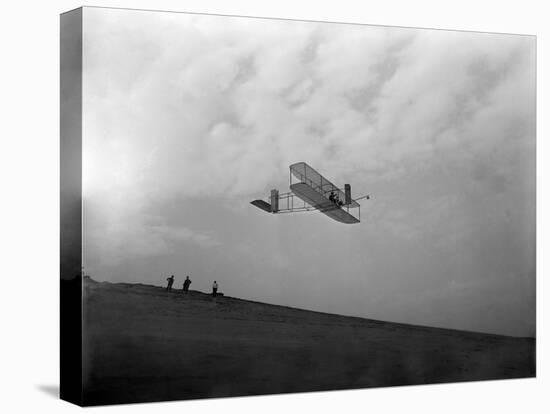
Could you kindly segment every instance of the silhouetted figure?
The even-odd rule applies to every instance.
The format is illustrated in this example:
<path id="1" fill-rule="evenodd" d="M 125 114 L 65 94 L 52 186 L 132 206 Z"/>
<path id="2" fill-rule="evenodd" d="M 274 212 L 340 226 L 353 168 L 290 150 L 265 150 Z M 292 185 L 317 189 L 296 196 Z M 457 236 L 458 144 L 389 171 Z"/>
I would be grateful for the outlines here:
<path id="1" fill-rule="evenodd" d="M 170 276 L 172 277 L 167 278 L 167 280 L 168 284 L 166 289 L 170 292 L 172 290 L 172 286 L 174 282 L 174 275 Z"/>
<path id="2" fill-rule="evenodd" d="M 333 191 L 332 190 L 329 196 L 329 200 L 332 202 L 336 201 L 335 200 L 335 195 Z"/>
<path id="3" fill-rule="evenodd" d="M 338 194 L 335 194 L 333 200 L 336 205 L 339 205 L 339 201 L 340 202 Z"/>
<path id="4" fill-rule="evenodd" d="M 184 282 L 183 287 L 183 292 L 187 294 L 189 289 L 189 287 L 192 282 L 189 277 L 190 276 L 187 276 Z"/>
<path id="5" fill-rule="evenodd" d="M 212 294 L 215 298 L 216 297 L 218 288 L 218 285 L 216 281 L 214 281 L 212 288 Z"/>

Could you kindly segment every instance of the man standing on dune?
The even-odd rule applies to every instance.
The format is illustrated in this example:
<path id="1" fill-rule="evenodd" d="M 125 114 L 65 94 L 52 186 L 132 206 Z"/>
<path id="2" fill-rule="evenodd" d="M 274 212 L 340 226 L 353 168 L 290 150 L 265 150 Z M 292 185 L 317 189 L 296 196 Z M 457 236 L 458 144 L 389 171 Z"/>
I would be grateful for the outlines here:
<path id="1" fill-rule="evenodd" d="M 171 275 L 171 277 L 167 278 L 168 283 L 167 287 L 167 291 L 170 292 L 172 290 L 172 286 L 174 282 L 174 275 Z"/>
<path id="2" fill-rule="evenodd" d="M 212 293 L 213 297 L 216 297 L 218 288 L 218 285 L 216 281 L 214 281 L 212 288 Z"/>
<path id="3" fill-rule="evenodd" d="M 189 277 L 190 276 L 187 276 L 184 282 L 183 287 L 183 292 L 187 294 L 189 289 L 189 287 L 192 282 Z"/>

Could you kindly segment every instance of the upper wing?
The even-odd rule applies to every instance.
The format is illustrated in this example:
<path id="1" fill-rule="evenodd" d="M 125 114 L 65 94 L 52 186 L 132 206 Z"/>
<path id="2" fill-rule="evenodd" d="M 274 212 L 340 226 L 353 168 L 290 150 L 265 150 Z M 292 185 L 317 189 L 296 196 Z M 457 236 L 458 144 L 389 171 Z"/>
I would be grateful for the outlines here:
<path id="1" fill-rule="evenodd" d="M 298 179 L 302 183 L 309 185 L 314 190 L 320 193 L 324 196 L 327 196 L 332 191 L 339 199 L 344 200 L 345 198 L 345 193 L 330 181 L 305 162 L 299 162 L 290 165 L 290 169 L 291 175 Z M 356 201 L 352 200 L 348 207 L 353 208 L 359 207 L 359 205 Z"/>

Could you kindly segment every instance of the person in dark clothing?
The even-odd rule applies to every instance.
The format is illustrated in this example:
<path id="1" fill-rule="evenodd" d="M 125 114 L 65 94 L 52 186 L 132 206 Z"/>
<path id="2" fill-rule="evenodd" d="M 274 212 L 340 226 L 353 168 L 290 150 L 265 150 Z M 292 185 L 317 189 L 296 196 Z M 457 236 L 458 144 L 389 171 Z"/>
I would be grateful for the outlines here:
<path id="1" fill-rule="evenodd" d="M 216 297 L 218 288 L 218 285 L 216 281 L 214 281 L 212 288 L 212 294 L 215 298 Z"/>
<path id="2" fill-rule="evenodd" d="M 332 190 L 329 196 L 329 200 L 332 202 L 333 202 L 336 200 L 334 199 L 335 195 L 333 191 Z"/>
<path id="3" fill-rule="evenodd" d="M 170 276 L 172 277 L 167 278 L 167 282 L 168 282 L 167 288 L 166 288 L 169 293 L 172 289 L 172 286 L 174 282 L 174 275 Z"/>
<path id="4" fill-rule="evenodd" d="M 189 287 L 192 282 L 189 277 L 190 276 L 187 276 L 184 282 L 183 287 L 183 292 L 187 294 L 189 289 Z"/>

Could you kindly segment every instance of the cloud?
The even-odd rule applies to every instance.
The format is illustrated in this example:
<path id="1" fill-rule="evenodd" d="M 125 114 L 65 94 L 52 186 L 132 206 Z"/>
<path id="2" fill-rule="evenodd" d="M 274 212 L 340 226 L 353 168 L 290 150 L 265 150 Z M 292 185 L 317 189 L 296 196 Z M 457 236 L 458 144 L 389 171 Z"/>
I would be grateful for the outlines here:
<path id="1" fill-rule="evenodd" d="M 151 231 L 160 235 L 163 239 L 167 239 L 171 241 L 179 241 L 190 242 L 206 248 L 214 247 L 220 245 L 220 241 L 216 240 L 215 236 L 208 232 L 195 231 L 185 227 L 176 227 L 164 225 L 158 225 L 154 226 L 151 226 Z"/>
<path id="2" fill-rule="evenodd" d="M 403 172 L 403 162 L 423 162 L 437 156 L 439 151 L 456 152 L 457 158 L 468 157 L 461 149 L 482 144 L 489 149 L 511 126 L 487 121 L 488 117 L 520 122 L 526 110 L 516 113 L 517 104 L 510 105 L 510 98 L 523 99 L 529 109 L 529 91 L 520 81 L 525 76 L 520 62 L 533 57 L 519 53 L 526 48 L 526 39 L 454 32 L 417 31 L 404 29 L 321 24 L 292 24 L 282 21 L 247 21 L 228 18 L 222 28 L 215 17 L 162 16 L 152 19 L 136 16 L 89 23 L 86 83 L 90 85 L 86 113 L 90 120 L 90 138 L 104 131 L 93 131 L 96 123 L 109 130 L 112 139 L 121 146 L 116 161 L 138 160 L 131 166 L 134 183 L 141 174 L 144 187 L 157 188 L 160 195 L 175 191 L 192 196 L 248 196 L 271 185 L 293 161 L 306 160 L 314 165 L 322 164 L 337 177 L 354 174 L 367 169 L 383 175 Z M 146 30 L 151 20 L 162 22 L 164 30 Z M 476 124 L 497 129 L 486 134 Z M 87 171 L 89 176 L 102 174 L 98 169 Z M 110 28 L 105 37 L 97 26 Z M 134 31 L 134 26 L 146 24 L 144 30 Z M 108 167 L 103 173 L 115 174 Z"/>

